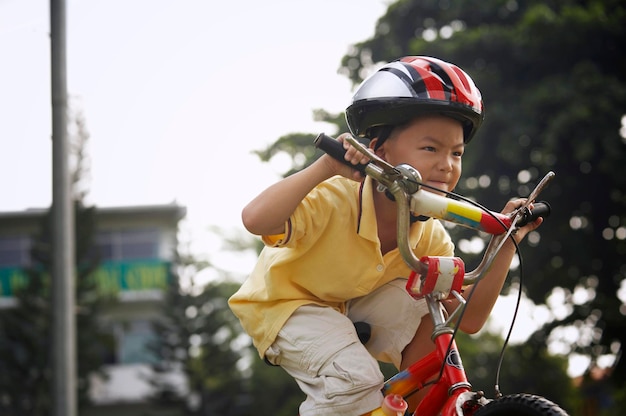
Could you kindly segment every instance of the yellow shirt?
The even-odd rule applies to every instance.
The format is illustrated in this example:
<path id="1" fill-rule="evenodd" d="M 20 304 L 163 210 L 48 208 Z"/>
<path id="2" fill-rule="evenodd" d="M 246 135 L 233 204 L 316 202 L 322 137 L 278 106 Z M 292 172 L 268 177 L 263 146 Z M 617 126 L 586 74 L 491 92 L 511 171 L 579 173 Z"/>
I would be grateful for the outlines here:
<path id="1" fill-rule="evenodd" d="M 329 306 L 343 312 L 346 300 L 363 296 L 398 277 L 408 277 L 410 270 L 401 257 L 397 248 L 382 256 L 381 252 L 373 203 L 373 185 L 371 179 L 367 177 L 363 184 L 337 176 L 322 183 L 312 190 L 300 204 L 287 222 L 285 236 L 277 241 L 267 236 L 262 237 L 266 247 L 262 250 L 257 263 L 251 274 L 229 301 L 230 308 L 239 319 L 244 329 L 251 337 L 261 357 L 274 341 L 277 334 L 285 322 L 296 309 L 305 304 L 316 304 Z M 417 256 L 453 256 L 454 246 L 449 236 L 439 221 L 430 218 L 427 222 L 415 222 L 410 229 L 410 242 Z"/>

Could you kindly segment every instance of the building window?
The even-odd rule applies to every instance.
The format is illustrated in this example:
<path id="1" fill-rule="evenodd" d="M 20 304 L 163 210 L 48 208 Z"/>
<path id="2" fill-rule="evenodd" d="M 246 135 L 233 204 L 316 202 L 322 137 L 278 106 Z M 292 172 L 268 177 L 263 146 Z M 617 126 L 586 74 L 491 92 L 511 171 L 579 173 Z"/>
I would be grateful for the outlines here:
<path id="1" fill-rule="evenodd" d="M 116 363 L 121 364 L 136 364 L 140 363 L 147 364 L 153 364 L 158 361 L 152 348 L 156 340 L 156 335 L 152 327 L 152 323 L 146 320 L 131 320 L 133 321 L 123 323 L 116 325 L 117 351 Z"/>
<path id="2" fill-rule="evenodd" d="M 156 229 L 134 229 L 130 230 L 114 230 L 98 233 L 96 239 L 96 243 L 101 260 L 105 261 L 110 260 L 114 261 L 129 260 L 139 260 L 154 259 L 158 258 L 158 248 L 159 234 Z"/>
<path id="3" fill-rule="evenodd" d="M 0 236 L 0 268 L 5 267 L 23 267 L 30 264 L 30 255 L 31 239 L 25 235 L 17 236 Z"/>

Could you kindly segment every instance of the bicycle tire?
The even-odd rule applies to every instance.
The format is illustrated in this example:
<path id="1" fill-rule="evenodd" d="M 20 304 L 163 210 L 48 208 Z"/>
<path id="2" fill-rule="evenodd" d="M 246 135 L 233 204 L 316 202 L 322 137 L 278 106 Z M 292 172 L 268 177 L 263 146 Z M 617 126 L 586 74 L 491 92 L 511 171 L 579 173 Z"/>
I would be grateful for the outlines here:
<path id="1" fill-rule="evenodd" d="M 522 393 L 517 394 L 508 395 L 490 402 L 476 411 L 473 415 L 476 416 L 568 416 L 567 412 L 553 402 L 541 396 Z"/>

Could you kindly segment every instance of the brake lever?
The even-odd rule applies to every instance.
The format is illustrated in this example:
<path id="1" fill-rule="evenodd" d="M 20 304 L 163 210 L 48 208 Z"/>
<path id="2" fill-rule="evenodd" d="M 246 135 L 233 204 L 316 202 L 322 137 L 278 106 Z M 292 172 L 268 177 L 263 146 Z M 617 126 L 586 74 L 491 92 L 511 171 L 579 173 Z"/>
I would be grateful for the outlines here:
<path id="1" fill-rule="evenodd" d="M 524 213 L 530 211 L 530 205 L 534 203 L 537 197 L 547 186 L 551 180 L 555 177 L 555 173 L 553 171 L 549 171 L 536 186 L 527 198 L 526 202 L 513 213 L 512 218 L 515 219 L 512 226 L 515 226 L 519 220 L 523 217 Z"/>

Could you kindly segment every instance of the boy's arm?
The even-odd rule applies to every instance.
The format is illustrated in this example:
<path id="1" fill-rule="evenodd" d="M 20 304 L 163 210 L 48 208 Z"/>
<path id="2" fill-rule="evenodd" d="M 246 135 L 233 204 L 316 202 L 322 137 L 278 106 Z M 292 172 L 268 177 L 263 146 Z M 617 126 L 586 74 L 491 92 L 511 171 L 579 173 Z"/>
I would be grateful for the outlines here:
<path id="1" fill-rule="evenodd" d="M 308 167 L 270 186 L 250 202 L 242 211 L 242 221 L 248 231 L 257 235 L 274 235 L 284 233 L 285 224 L 298 205 L 315 186 L 334 175 L 341 175 L 356 180 L 364 179 L 359 172 L 337 161 L 325 154 Z M 349 134 L 344 134 L 338 138 L 347 150 L 345 158 L 353 164 L 366 163 L 368 159 L 342 139 Z"/>
<path id="2" fill-rule="evenodd" d="M 467 333 L 475 333 L 481 329 L 488 318 L 505 282 L 515 251 L 515 246 L 512 241 L 507 240 L 496 257 L 488 271 L 478 284 L 470 302 L 468 303 L 466 312 L 460 326 L 461 330 Z M 518 245 L 528 233 L 537 228 L 542 222 L 544 218 L 538 218 L 536 221 L 518 229 L 514 237 Z M 502 213 L 508 213 L 520 207 L 526 201 L 523 199 L 518 199 L 507 203 Z M 445 307 L 450 311 L 459 304 L 457 301 L 453 301 Z M 473 285 L 466 288 L 464 293 L 468 294 L 472 291 Z"/>

